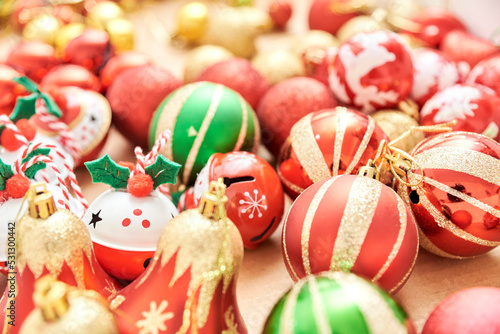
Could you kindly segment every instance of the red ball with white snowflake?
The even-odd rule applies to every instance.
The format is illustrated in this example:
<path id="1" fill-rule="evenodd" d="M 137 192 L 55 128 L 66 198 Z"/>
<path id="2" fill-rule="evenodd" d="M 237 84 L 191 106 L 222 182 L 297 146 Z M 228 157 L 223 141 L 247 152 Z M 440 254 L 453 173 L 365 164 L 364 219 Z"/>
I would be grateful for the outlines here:
<path id="1" fill-rule="evenodd" d="M 500 98 L 490 89 L 484 86 L 475 84 L 468 85 L 462 84 L 456 84 L 437 93 L 425 103 L 420 113 L 420 121 L 421 125 L 432 125 L 456 120 L 457 124 L 453 126 L 453 131 L 462 131 L 473 132 L 483 134 L 496 140 L 500 140 Z"/>
<path id="2" fill-rule="evenodd" d="M 412 57 L 414 69 L 414 80 L 410 96 L 421 108 L 428 99 L 432 97 L 435 93 L 453 85 L 460 81 L 460 75 L 456 63 L 444 54 L 437 50 L 426 48 L 412 50 Z"/>
<path id="3" fill-rule="evenodd" d="M 413 81 L 413 68 L 411 56 L 408 46 L 397 34 L 389 31 L 382 30 L 373 32 L 357 34 L 340 46 L 333 64 L 333 70 L 330 74 L 329 79 L 331 89 L 339 100 L 351 106 L 358 108 L 366 113 L 379 109 L 395 107 L 409 95 Z"/>
<path id="4" fill-rule="evenodd" d="M 184 204 L 184 209 L 189 209 L 197 207 L 203 195 L 208 189 L 210 182 L 223 178 L 224 182 L 227 187 L 226 192 L 228 199 L 226 205 L 227 215 L 234 223 L 240 232 L 245 247 L 252 249 L 256 248 L 263 242 L 269 238 L 279 225 L 284 211 L 284 195 L 280 179 L 272 166 L 263 159 L 252 153 L 240 151 L 236 151 L 224 154 L 218 153 L 211 156 L 207 164 L 202 170 L 198 176 L 193 190 L 188 190 L 180 201 Z"/>
<path id="5" fill-rule="evenodd" d="M 496 55 L 480 62 L 471 70 L 465 81 L 468 84 L 480 84 L 488 87 L 494 90 L 496 94 L 500 96 L 500 55 Z"/>

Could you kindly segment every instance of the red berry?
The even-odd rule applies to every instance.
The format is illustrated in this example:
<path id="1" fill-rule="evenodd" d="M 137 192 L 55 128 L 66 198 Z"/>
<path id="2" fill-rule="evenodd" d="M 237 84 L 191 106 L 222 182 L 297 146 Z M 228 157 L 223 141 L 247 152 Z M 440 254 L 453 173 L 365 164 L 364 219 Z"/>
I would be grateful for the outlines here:
<path id="1" fill-rule="evenodd" d="M 25 195 L 28 190 L 30 185 L 30 181 L 24 176 L 20 174 L 16 174 L 8 179 L 6 183 L 6 190 L 9 195 L 14 198 L 21 198 Z"/>
<path id="2" fill-rule="evenodd" d="M 134 196 L 139 197 L 143 197 L 149 195 L 153 190 L 153 185 L 154 183 L 150 175 L 146 174 L 137 174 L 128 180 L 127 191 Z"/>
<path id="3" fill-rule="evenodd" d="M 36 130 L 34 126 L 26 119 L 19 119 L 15 124 L 18 128 L 21 133 L 25 136 L 28 141 L 30 141 L 34 138 L 36 134 Z"/>
<path id="4" fill-rule="evenodd" d="M 14 131 L 5 128 L 0 136 L 0 142 L 3 147 L 8 151 L 12 152 L 17 150 L 18 149 L 22 146 L 22 143 L 18 140 L 15 137 Z"/>

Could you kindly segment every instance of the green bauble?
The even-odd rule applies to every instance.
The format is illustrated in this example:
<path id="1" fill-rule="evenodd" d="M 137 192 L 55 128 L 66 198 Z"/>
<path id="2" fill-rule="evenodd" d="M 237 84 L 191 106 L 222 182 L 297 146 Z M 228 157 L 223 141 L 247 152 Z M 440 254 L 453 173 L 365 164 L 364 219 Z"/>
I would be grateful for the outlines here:
<path id="1" fill-rule="evenodd" d="M 344 334 L 400 334 L 415 333 L 413 326 L 402 308 L 386 293 L 372 283 L 353 274 L 341 272 L 326 272 L 320 275 L 307 277 L 297 282 L 276 304 L 266 322 L 263 334 L 321 334 L 325 333 Z"/>
<path id="2" fill-rule="evenodd" d="M 151 147 L 159 135 L 168 128 L 172 132 L 172 138 L 159 152 L 169 159 L 183 165 L 179 173 L 181 184 L 193 184 L 198 174 L 207 162 L 211 155 L 218 152 L 224 153 L 232 151 L 251 151 L 255 153 L 260 143 L 260 129 L 255 112 L 239 94 L 223 85 L 206 82 L 198 82 L 183 86 L 170 94 L 159 106 L 154 115 L 150 127 L 150 136 L 149 140 Z"/>

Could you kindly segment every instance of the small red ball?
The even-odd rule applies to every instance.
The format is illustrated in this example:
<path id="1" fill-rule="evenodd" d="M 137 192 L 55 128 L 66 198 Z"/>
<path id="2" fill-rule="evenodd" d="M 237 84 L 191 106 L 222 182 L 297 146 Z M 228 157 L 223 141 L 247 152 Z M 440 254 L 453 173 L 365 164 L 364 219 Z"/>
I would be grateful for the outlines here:
<path id="1" fill-rule="evenodd" d="M 14 132 L 10 129 L 4 129 L 1 134 L 0 137 L 0 145 L 8 151 L 13 152 L 20 148 L 22 144 L 19 140 L 16 139 Z"/>
<path id="2" fill-rule="evenodd" d="M 20 174 L 16 174 L 7 180 L 6 185 L 6 190 L 9 195 L 14 198 L 20 198 L 24 196 L 28 190 L 30 185 L 30 181 L 24 176 Z"/>
<path id="3" fill-rule="evenodd" d="M 21 133 L 25 136 L 28 141 L 30 141 L 34 138 L 36 134 L 36 130 L 34 126 L 30 123 L 28 119 L 20 119 L 20 120 L 15 123 L 15 124 Z"/>
<path id="4" fill-rule="evenodd" d="M 139 197 L 144 197 L 150 194 L 153 190 L 153 185 L 154 183 L 151 176 L 147 174 L 137 174 L 128 180 L 127 191 L 134 196 Z"/>
<path id="5" fill-rule="evenodd" d="M 292 15 L 292 8 L 290 2 L 287 0 L 273 0 L 269 7 L 269 13 L 270 17 L 273 22 L 274 26 L 279 29 L 283 29 L 286 25 Z"/>

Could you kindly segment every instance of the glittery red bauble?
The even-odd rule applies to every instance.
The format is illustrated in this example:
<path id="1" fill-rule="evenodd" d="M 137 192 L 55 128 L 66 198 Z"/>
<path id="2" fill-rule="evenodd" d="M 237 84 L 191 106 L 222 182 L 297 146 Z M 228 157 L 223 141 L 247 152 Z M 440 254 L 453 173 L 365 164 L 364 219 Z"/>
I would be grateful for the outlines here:
<path id="1" fill-rule="evenodd" d="M 273 24 L 276 28 L 283 29 L 286 25 L 292 15 L 292 6 L 288 0 L 272 0 L 269 6 L 268 12 Z"/>
<path id="2" fill-rule="evenodd" d="M 311 46 L 302 54 L 302 59 L 304 63 L 304 67 L 306 71 L 306 75 L 317 80 L 321 82 L 327 86 L 329 86 L 329 74 L 332 69 L 334 59 L 338 51 L 338 47 L 334 46 L 325 49 L 320 47 Z"/>
<path id="3" fill-rule="evenodd" d="M 322 110 L 305 116 L 293 126 L 291 132 L 280 153 L 277 170 L 287 193 L 294 199 L 309 186 L 333 175 L 356 173 L 359 167 L 366 165 L 369 159 L 373 159 L 382 139 L 389 140 L 372 118 L 354 110 L 341 107 L 333 109 Z"/>
<path id="4" fill-rule="evenodd" d="M 97 74 L 107 61 L 112 57 L 114 52 L 109 40 L 109 36 L 107 32 L 95 29 L 87 28 L 82 34 L 69 42 L 63 52 L 62 58 L 64 62 L 82 66 Z"/>
<path id="5" fill-rule="evenodd" d="M 248 60 L 240 58 L 232 58 L 212 65 L 203 71 L 196 81 L 207 81 L 222 84 L 236 91 L 255 109 L 262 97 L 267 91 L 269 88 L 269 83 L 252 65 Z"/>
<path id="6" fill-rule="evenodd" d="M 411 154 L 415 162 L 412 173 L 408 173 L 408 182 L 414 185 L 411 189 L 399 183 L 398 192 L 411 208 L 419 226 L 420 238 L 420 245 L 429 251 L 441 256 L 454 258 L 471 257 L 487 252 L 500 244 L 500 231 L 499 227 L 500 218 L 498 169 L 500 171 L 500 143 L 479 134 L 462 132 L 452 132 L 431 137 L 420 143 Z"/>
<path id="7" fill-rule="evenodd" d="M 437 93 L 425 103 L 420 112 L 420 121 L 421 125 L 431 125 L 456 120 L 457 124 L 452 128 L 456 131 L 465 131 L 481 133 L 495 139 L 500 140 L 500 97 L 495 95 L 494 91 L 484 86 L 476 84 L 467 85 L 463 84 L 458 84 L 447 88 Z"/>
<path id="8" fill-rule="evenodd" d="M 183 84 L 166 70 L 152 65 L 142 66 L 128 69 L 119 74 L 108 89 L 106 96 L 113 112 L 113 122 L 118 130 L 135 144 L 145 147 L 148 147 L 148 137 L 149 125 L 154 112 L 162 100 L 173 91 Z"/>
<path id="9" fill-rule="evenodd" d="M 468 84 L 475 84 L 473 83 L 481 84 L 490 88 L 494 90 L 496 94 L 500 96 L 500 55 L 496 55 L 482 61 L 477 64 L 470 72 L 465 82 Z"/>
<path id="10" fill-rule="evenodd" d="M 302 77 L 298 77 L 285 80 L 277 84 L 269 89 L 262 99 L 257 110 L 257 114 L 261 126 L 262 134 L 262 142 L 273 154 L 277 156 L 282 145 L 288 136 L 293 125 L 301 118 L 309 113 L 323 109 L 335 107 L 338 104 L 332 94 L 327 87 L 320 82 L 314 79 Z"/>
<path id="11" fill-rule="evenodd" d="M 443 39 L 450 31 L 455 30 L 466 31 L 465 25 L 452 13 L 444 8 L 436 7 L 428 7 L 417 13 L 411 20 L 421 26 L 418 32 L 402 31 L 417 38 L 424 42 L 430 47 L 435 47 L 439 46 Z"/>
<path id="12" fill-rule="evenodd" d="M 309 26 L 311 30 L 322 30 L 335 35 L 340 27 L 346 22 L 359 14 L 343 10 L 341 11 L 335 8 L 337 6 L 344 8 L 350 6 L 350 3 L 356 1 L 348 0 L 315 0 L 311 6 L 309 14 Z"/>
<path id="13" fill-rule="evenodd" d="M 490 56 L 500 53 L 500 49 L 488 40 L 480 38 L 461 30 L 454 30 L 445 36 L 440 46 L 441 51 L 446 54 L 452 59 L 457 62 L 460 61 L 466 61 L 472 68 L 479 62 Z"/>
<path id="14" fill-rule="evenodd" d="M 285 264 L 290 275 L 295 281 L 308 275 L 330 270 L 335 271 L 349 271 L 372 280 L 390 292 L 398 290 L 405 282 L 411 273 L 418 251 L 418 237 L 416 225 L 411 213 L 400 197 L 390 188 L 378 181 L 364 176 L 340 175 L 316 183 L 308 188 L 294 201 L 283 226 L 282 248 Z"/>
<path id="15" fill-rule="evenodd" d="M 433 311 L 427 320 L 423 329 L 422 334 L 450 334 L 455 333 L 466 334 L 489 333 L 496 333 L 500 332 L 500 317 L 498 317 L 498 311 L 500 308 L 500 289 L 496 287 L 473 287 L 456 292 L 449 296 L 440 303 Z"/>
<path id="16" fill-rule="evenodd" d="M 359 33 L 341 45 L 333 63 L 333 70 L 330 76 L 330 86 L 335 95 L 340 101 L 358 108 L 367 113 L 379 109 L 395 107 L 409 95 L 413 81 L 413 68 L 410 51 L 399 35 L 389 31 L 382 30 L 368 33 Z"/>
<path id="17" fill-rule="evenodd" d="M 0 114 L 10 114 L 14 108 L 16 101 L 19 96 L 26 95 L 27 93 L 23 87 L 19 85 L 12 81 L 13 78 L 21 76 L 21 73 L 6 65 L 0 63 Z"/>
<path id="18" fill-rule="evenodd" d="M 113 56 L 105 65 L 100 72 L 100 76 L 102 85 L 103 92 L 107 89 L 120 73 L 127 69 L 132 68 L 139 67 L 145 65 L 152 65 L 151 60 L 149 56 L 141 52 L 135 51 L 128 51 L 122 53 L 118 55 Z"/>
<path id="19" fill-rule="evenodd" d="M 8 55 L 5 63 L 15 69 L 21 72 L 36 82 L 40 82 L 41 80 L 51 68 L 61 63 L 55 56 L 55 50 L 51 45 L 38 41 L 26 41 L 18 44 L 14 47 Z"/>
<path id="20" fill-rule="evenodd" d="M 65 64 L 53 68 L 45 75 L 40 84 L 45 87 L 52 86 L 74 86 L 95 91 L 100 91 L 101 86 L 100 82 L 96 75 L 95 75 L 87 69 L 79 65 Z"/>

